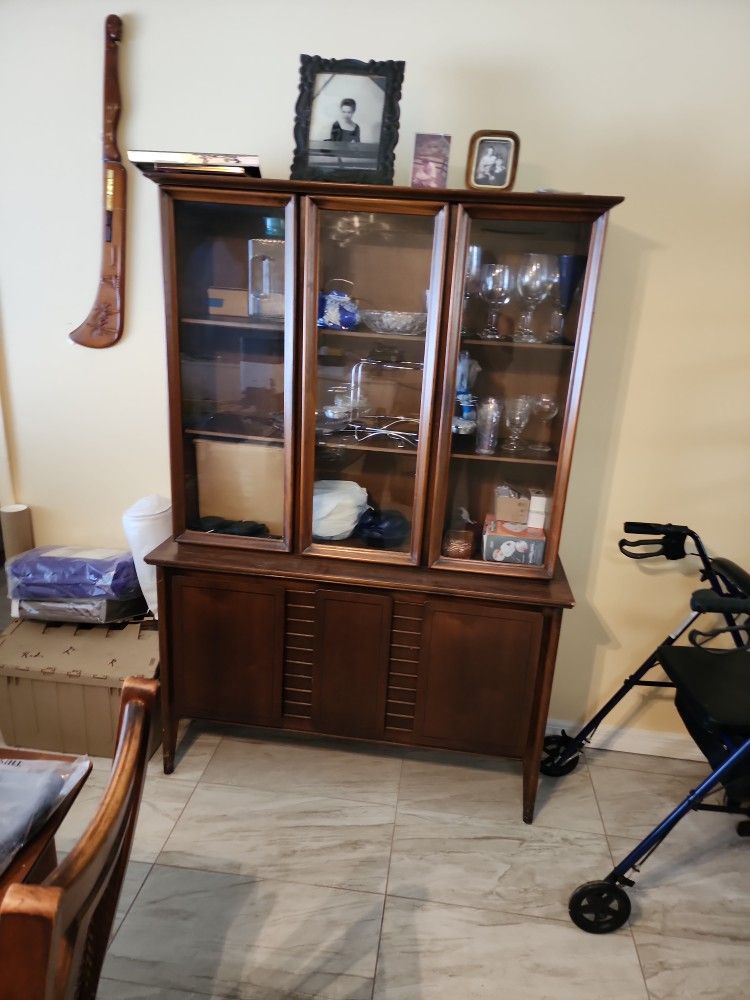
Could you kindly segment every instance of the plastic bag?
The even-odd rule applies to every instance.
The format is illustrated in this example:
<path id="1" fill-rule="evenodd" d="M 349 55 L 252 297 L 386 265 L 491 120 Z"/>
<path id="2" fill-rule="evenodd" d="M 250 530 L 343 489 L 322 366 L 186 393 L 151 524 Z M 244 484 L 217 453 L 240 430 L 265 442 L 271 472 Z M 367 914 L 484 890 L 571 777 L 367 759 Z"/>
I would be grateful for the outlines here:
<path id="1" fill-rule="evenodd" d="M 53 601 L 33 600 L 12 600 L 11 605 L 11 617 L 46 622 L 70 622 L 88 624 L 109 624 L 126 621 L 141 617 L 147 613 L 148 608 L 143 596 L 124 601 L 101 599 L 73 599 Z"/>
<path id="2" fill-rule="evenodd" d="M 145 598 L 152 613 L 158 618 L 156 571 L 156 567 L 147 565 L 144 560 L 149 553 L 172 534 L 172 509 L 169 499 L 156 495 L 149 495 L 139 500 L 123 513 L 122 523 L 135 563 L 136 572 Z"/>
<path id="3" fill-rule="evenodd" d="M 314 482 L 312 513 L 312 537 L 324 540 L 343 540 L 351 536 L 361 515 L 368 505 L 366 490 L 353 481 L 322 480 Z"/>
<path id="4" fill-rule="evenodd" d="M 7 869 L 14 857 L 49 817 L 59 802 L 81 778 L 88 765 L 88 757 L 80 757 L 70 763 L 61 761 L 18 758 L 0 758 L 0 874 Z"/>
<path id="5" fill-rule="evenodd" d="M 56 600 L 83 598 L 99 598 L 127 600 L 140 596 L 141 592 L 132 555 L 128 552 L 111 550 L 73 547 L 45 546 L 29 550 L 6 562 L 8 596 L 13 599 Z"/>

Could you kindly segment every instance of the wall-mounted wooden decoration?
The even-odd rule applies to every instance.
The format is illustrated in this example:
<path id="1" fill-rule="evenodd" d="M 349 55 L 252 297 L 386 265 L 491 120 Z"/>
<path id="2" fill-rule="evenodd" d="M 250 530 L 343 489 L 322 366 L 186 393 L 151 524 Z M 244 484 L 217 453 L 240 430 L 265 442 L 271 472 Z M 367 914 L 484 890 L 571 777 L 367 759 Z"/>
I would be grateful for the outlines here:
<path id="1" fill-rule="evenodd" d="M 103 237 L 100 279 L 94 304 L 85 321 L 69 335 L 74 342 L 90 348 L 105 348 L 114 345 L 120 338 L 123 330 L 126 229 L 126 173 L 116 139 L 116 131 L 121 109 L 118 75 L 118 49 L 122 33 L 122 21 L 118 15 L 108 15 L 105 25 L 104 98 L 103 121 Z"/>

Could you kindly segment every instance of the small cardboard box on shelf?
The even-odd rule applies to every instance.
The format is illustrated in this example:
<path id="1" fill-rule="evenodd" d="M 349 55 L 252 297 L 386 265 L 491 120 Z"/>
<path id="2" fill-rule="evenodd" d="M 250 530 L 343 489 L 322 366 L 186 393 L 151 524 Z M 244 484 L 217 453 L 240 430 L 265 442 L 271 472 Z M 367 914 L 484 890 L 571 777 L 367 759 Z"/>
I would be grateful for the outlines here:
<path id="1" fill-rule="evenodd" d="M 488 515 L 485 521 L 483 533 L 483 560 L 516 564 L 539 565 L 543 562 L 546 538 L 543 529 L 530 527 L 526 524 L 500 521 Z"/>
<path id="2" fill-rule="evenodd" d="M 503 484 L 495 488 L 494 516 L 496 520 L 517 523 L 526 523 L 529 513 L 529 492 L 521 489 L 513 489 L 514 496 L 506 492 L 509 488 Z"/>
<path id="3" fill-rule="evenodd" d="M 208 314 L 214 316 L 248 316 L 248 294 L 247 289 L 237 288 L 224 288 L 210 287 L 208 291 Z"/>

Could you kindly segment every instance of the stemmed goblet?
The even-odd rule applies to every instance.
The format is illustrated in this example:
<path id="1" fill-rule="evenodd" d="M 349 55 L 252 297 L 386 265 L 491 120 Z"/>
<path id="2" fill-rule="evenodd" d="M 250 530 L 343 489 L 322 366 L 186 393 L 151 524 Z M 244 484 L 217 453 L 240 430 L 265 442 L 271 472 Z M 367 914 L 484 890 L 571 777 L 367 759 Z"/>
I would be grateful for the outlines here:
<path id="1" fill-rule="evenodd" d="M 506 264 L 486 264 L 481 270 L 480 291 L 482 297 L 490 306 L 486 325 L 479 335 L 481 339 L 494 340 L 500 340 L 504 339 L 497 327 L 497 323 L 500 312 L 500 307 L 507 304 L 510 299 L 513 283 L 512 269 Z"/>
<path id="2" fill-rule="evenodd" d="M 479 293 L 480 279 L 482 268 L 482 246 L 475 244 L 468 245 L 465 265 L 464 298 L 467 301 L 475 295 Z"/>
<path id="3" fill-rule="evenodd" d="M 539 343 L 540 339 L 535 332 L 535 312 L 537 307 L 549 294 L 554 284 L 556 271 L 547 254 L 530 253 L 525 256 L 517 277 L 517 290 L 527 306 L 519 319 L 513 340 L 525 343 Z"/>
<path id="4" fill-rule="evenodd" d="M 523 446 L 520 442 L 520 438 L 528 423 L 531 414 L 532 402 L 532 397 L 525 395 L 504 400 L 503 419 L 510 436 L 502 443 L 501 450 L 513 452 L 523 450 Z"/>
<path id="5" fill-rule="evenodd" d="M 471 337 L 471 318 L 473 314 L 472 301 L 480 296 L 481 290 L 481 277 L 483 248 L 477 244 L 470 244 L 467 249 L 464 273 L 464 295 L 462 336 Z"/>
<path id="6" fill-rule="evenodd" d="M 541 393 L 531 398 L 531 410 L 533 415 L 543 424 L 550 423 L 559 412 L 559 403 L 554 397 L 546 393 Z M 537 453 L 547 453 L 552 450 L 549 444 L 537 441 L 528 443 L 528 450 Z"/>
<path id="7" fill-rule="evenodd" d="M 564 339 L 565 313 L 562 297 L 560 269 L 552 264 L 552 286 L 550 294 L 552 307 L 549 317 L 547 331 L 544 338 L 546 343 L 561 343 Z"/>

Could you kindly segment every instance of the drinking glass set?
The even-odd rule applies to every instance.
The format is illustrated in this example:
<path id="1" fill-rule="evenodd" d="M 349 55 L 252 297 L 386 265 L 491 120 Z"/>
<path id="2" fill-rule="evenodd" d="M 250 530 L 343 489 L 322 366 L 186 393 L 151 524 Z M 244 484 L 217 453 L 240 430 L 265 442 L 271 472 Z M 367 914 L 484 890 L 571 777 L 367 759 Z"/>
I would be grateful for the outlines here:
<path id="1" fill-rule="evenodd" d="M 523 434 L 533 416 L 543 425 L 551 422 L 559 411 L 559 404 L 555 398 L 545 392 L 534 395 L 522 395 L 501 400 L 497 397 L 487 397 L 477 404 L 476 453 L 482 455 L 491 455 L 495 453 L 499 441 L 501 426 L 507 431 L 507 436 L 500 447 L 502 452 L 510 453 L 529 452 L 539 455 L 551 452 L 551 446 L 545 442 L 523 440 Z"/>
<path id="2" fill-rule="evenodd" d="M 472 245 L 468 249 L 466 265 L 465 300 L 477 294 L 489 307 L 486 325 L 479 333 L 479 338 L 487 340 L 508 340 L 528 344 L 562 342 L 565 317 L 585 264 L 585 258 L 578 255 L 553 255 L 534 253 L 525 254 L 517 270 L 507 263 L 482 263 L 482 252 L 480 246 Z M 503 308 L 508 305 L 515 291 L 520 297 L 524 307 L 512 337 L 502 334 L 497 326 Z M 551 299 L 552 307 L 543 337 L 537 333 L 536 309 L 547 298 Z"/>

